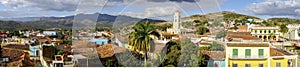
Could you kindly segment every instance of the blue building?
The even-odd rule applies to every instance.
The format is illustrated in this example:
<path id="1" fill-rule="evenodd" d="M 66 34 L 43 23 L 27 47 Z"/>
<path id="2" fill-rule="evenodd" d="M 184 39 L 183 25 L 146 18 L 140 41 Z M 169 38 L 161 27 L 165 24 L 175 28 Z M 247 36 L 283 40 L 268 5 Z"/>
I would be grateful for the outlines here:
<path id="1" fill-rule="evenodd" d="M 30 56 L 39 56 L 40 47 L 37 45 L 35 46 L 29 46 L 30 48 Z"/>
<path id="2" fill-rule="evenodd" d="M 204 52 L 205 56 L 206 56 L 209 58 L 204 61 L 207 61 L 208 65 L 207 63 L 207 67 L 225 67 L 226 66 L 225 57 L 225 52 L 223 51 L 208 51 Z"/>
<path id="3" fill-rule="evenodd" d="M 106 38 L 99 38 L 97 39 L 93 39 L 89 40 L 92 42 L 96 42 L 96 44 L 101 45 L 108 44 L 108 41 L 110 41 Z"/>

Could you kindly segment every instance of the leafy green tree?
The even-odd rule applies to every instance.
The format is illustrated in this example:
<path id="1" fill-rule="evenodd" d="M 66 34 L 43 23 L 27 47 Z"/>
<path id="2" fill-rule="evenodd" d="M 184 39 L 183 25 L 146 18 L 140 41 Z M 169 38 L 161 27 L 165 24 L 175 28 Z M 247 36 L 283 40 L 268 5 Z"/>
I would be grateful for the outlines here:
<path id="1" fill-rule="evenodd" d="M 238 29 L 237 25 L 233 25 L 235 26 L 230 29 L 234 29 L 237 30 Z"/>
<path id="2" fill-rule="evenodd" d="M 150 44 L 153 43 L 153 39 L 149 36 L 152 35 L 157 37 L 161 36 L 157 33 L 159 32 L 154 31 L 157 29 L 153 28 L 153 26 L 152 24 L 151 26 L 149 21 L 144 22 L 146 23 L 141 23 L 139 22 L 134 25 L 133 30 L 135 30 L 131 32 L 129 36 L 129 40 L 130 39 L 128 44 L 131 46 L 133 46 L 133 50 L 138 51 L 140 51 L 146 54 L 144 54 L 145 64 L 146 62 L 147 56 L 147 52 L 153 51 L 154 47 L 154 46 Z"/>
<path id="3" fill-rule="evenodd" d="M 204 24 L 208 24 L 208 20 L 204 20 L 203 22 Z"/>
<path id="4" fill-rule="evenodd" d="M 271 34 L 270 32 L 270 39 L 272 39 L 272 41 L 275 36 L 276 35 L 272 32 Z"/>
<path id="5" fill-rule="evenodd" d="M 195 26 L 199 27 L 200 26 L 207 26 L 208 25 L 208 21 L 206 20 L 202 21 L 198 20 L 194 20 L 194 22 L 197 24 Z"/>
<path id="6" fill-rule="evenodd" d="M 104 65 L 106 65 L 106 67 L 111 67 L 115 64 L 113 64 L 113 60 L 110 59 L 106 61 Z"/>
<path id="7" fill-rule="evenodd" d="M 220 31 L 216 36 L 216 38 L 220 39 L 218 38 L 224 38 L 226 35 L 226 31 L 224 30 Z"/>
<path id="8" fill-rule="evenodd" d="M 198 20 L 195 20 L 192 22 L 196 23 L 200 23 L 202 21 Z"/>
<path id="9" fill-rule="evenodd" d="M 174 41 L 169 41 L 166 45 L 167 50 L 166 54 L 167 53 L 165 57 L 164 58 L 163 62 L 160 66 L 162 67 L 167 66 L 165 67 L 170 67 L 177 66 L 179 59 L 180 59 L 178 55 L 182 54 L 181 53 L 180 50 L 181 50 L 181 46 L 179 45 L 180 44 Z"/>
<path id="10" fill-rule="evenodd" d="M 57 53 L 57 55 L 62 55 L 64 52 L 65 51 L 59 50 Z"/>
<path id="11" fill-rule="evenodd" d="M 202 35 L 210 31 L 209 30 L 209 29 L 203 26 L 198 27 L 198 30 L 195 32 L 198 34 Z"/>
<path id="12" fill-rule="evenodd" d="M 288 27 L 287 29 L 286 24 L 281 24 L 280 27 L 280 31 L 285 34 L 286 33 L 288 32 Z"/>
<path id="13" fill-rule="evenodd" d="M 178 66 L 189 67 L 197 67 L 203 64 L 200 63 L 204 62 L 204 58 L 203 55 L 199 55 L 201 54 L 199 47 L 198 47 L 193 43 L 189 40 L 187 40 L 180 43 L 180 44 L 182 47 L 180 58 L 180 61 Z"/>
<path id="14" fill-rule="evenodd" d="M 300 27 L 298 30 L 298 36 L 300 36 Z"/>
<path id="15" fill-rule="evenodd" d="M 9 32 L 8 37 L 16 36 L 20 37 L 22 35 L 18 32 L 20 31 L 14 31 L 10 33 Z"/>
<path id="16" fill-rule="evenodd" d="M 215 20 L 217 21 L 213 21 L 212 26 L 213 27 L 221 26 L 223 24 L 219 23 L 222 21 Z"/>
<path id="17" fill-rule="evenodd" d="M 193 22 L 182 22 L 182 26 L 186 28 L 190 28 L 188 27 L 193 26 Z"/>
<path id="18" fill-rule="evenodd" d="M 216 51 L 223 51 L 224 49 L 222 45 L 216 42 L 214 42 L 209 46 L 209 50 Z"/>

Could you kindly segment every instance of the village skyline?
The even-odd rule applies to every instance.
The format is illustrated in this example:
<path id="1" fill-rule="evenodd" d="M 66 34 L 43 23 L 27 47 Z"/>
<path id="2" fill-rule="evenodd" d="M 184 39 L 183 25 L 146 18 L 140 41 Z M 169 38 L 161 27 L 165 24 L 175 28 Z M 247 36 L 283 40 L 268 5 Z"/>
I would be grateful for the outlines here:
<path id="1" fill-rule="evenodd" d="M 244 1 L 238 0 L 88 0 L 45 0 L 41 1 L 33 0 L 0 0 L 0 67 L 227 67 L 299 67 L 300 41 L 300 34 L 299 5 L 300 1 L 292 0 L 248 0 Z"/>

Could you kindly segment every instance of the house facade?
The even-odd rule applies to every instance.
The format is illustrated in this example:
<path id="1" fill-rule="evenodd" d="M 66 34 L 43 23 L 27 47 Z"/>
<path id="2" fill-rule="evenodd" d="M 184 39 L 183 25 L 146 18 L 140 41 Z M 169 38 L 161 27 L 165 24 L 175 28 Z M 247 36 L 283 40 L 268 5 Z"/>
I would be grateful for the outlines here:
<path id="1" fill-rule="evenodd" d="M 52 36 L 53 35 L 57 35 L 57 31 L 43 31 L 44 36 L 45 35 L 49 35 Z"/>
<path id="2" fill-rule="evenodd" d="M 225 52 L 223 51 L 206 51 L 202 52 L 206 55 L 204 56 L 207 56 L 209 59 L 204 60 L 207 61 L 207 67 L 226 67 L 225 56 Z"/>
<path id="3" fill-rule="evenodd" d="M 297 67 L 297 59 L 298 55 L 294 53 L 287 51 L 283 49 L 277 48 L 271 45 L 267 42 L 258 42 L 254 43 L 248 42 L 227 42 L 226 45 L 226 57 L 225 61 L 228 63 L 226 65 L 229 67 Z"/>
<path id="4" fill-rule="evenodd" d="M 252 27 L 250 28 L 251 34 L 251 35 L 256 37 L 261 38 L 261 40 L 265 41 L 272 40 L 277 40 L 278 42 L 279 38 L 279 34 L 280 35 L 279 31 L 279 27 Z"/>
<path id="5" fill-rule="evenodd" d="M 298 29 L 300 28 L 300 24 L 290 24 L 288 25 L 287 26 L 288 30 L 289 28 L 288 33 L 288 38 L 292 40 L 300 40 L 300 37 L 298 35 Z"/>
<path id="6" fill-rule="evenodd" d="M 267 67 L 268 65 L 268 57 L 270 56 L 269 53 L 270 49 L 269 48 L 269 44 L 267 43 L 250 43 L 234 42 L 229 42 L 231 43 L 227 43 L 226 54 L 226 58 L 228 63 L 228 67 Z"/>
<path id="7" fill-rule="evenodd" d="M 29 47 L 30 51 L 30 56 L 39 56 L 40 47 L 38 45 L 34 46 L 30 45 Z"/>

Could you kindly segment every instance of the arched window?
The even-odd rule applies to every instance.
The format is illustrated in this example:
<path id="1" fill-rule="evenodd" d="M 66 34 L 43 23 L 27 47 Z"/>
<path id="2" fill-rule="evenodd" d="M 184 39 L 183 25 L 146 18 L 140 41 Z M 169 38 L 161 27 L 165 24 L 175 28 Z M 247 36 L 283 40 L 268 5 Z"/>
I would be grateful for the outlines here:
<path id="1" fill-rule="evenodd" d="M 260 33 L 262 33 L 262 30 L 260 30 Z"/>

